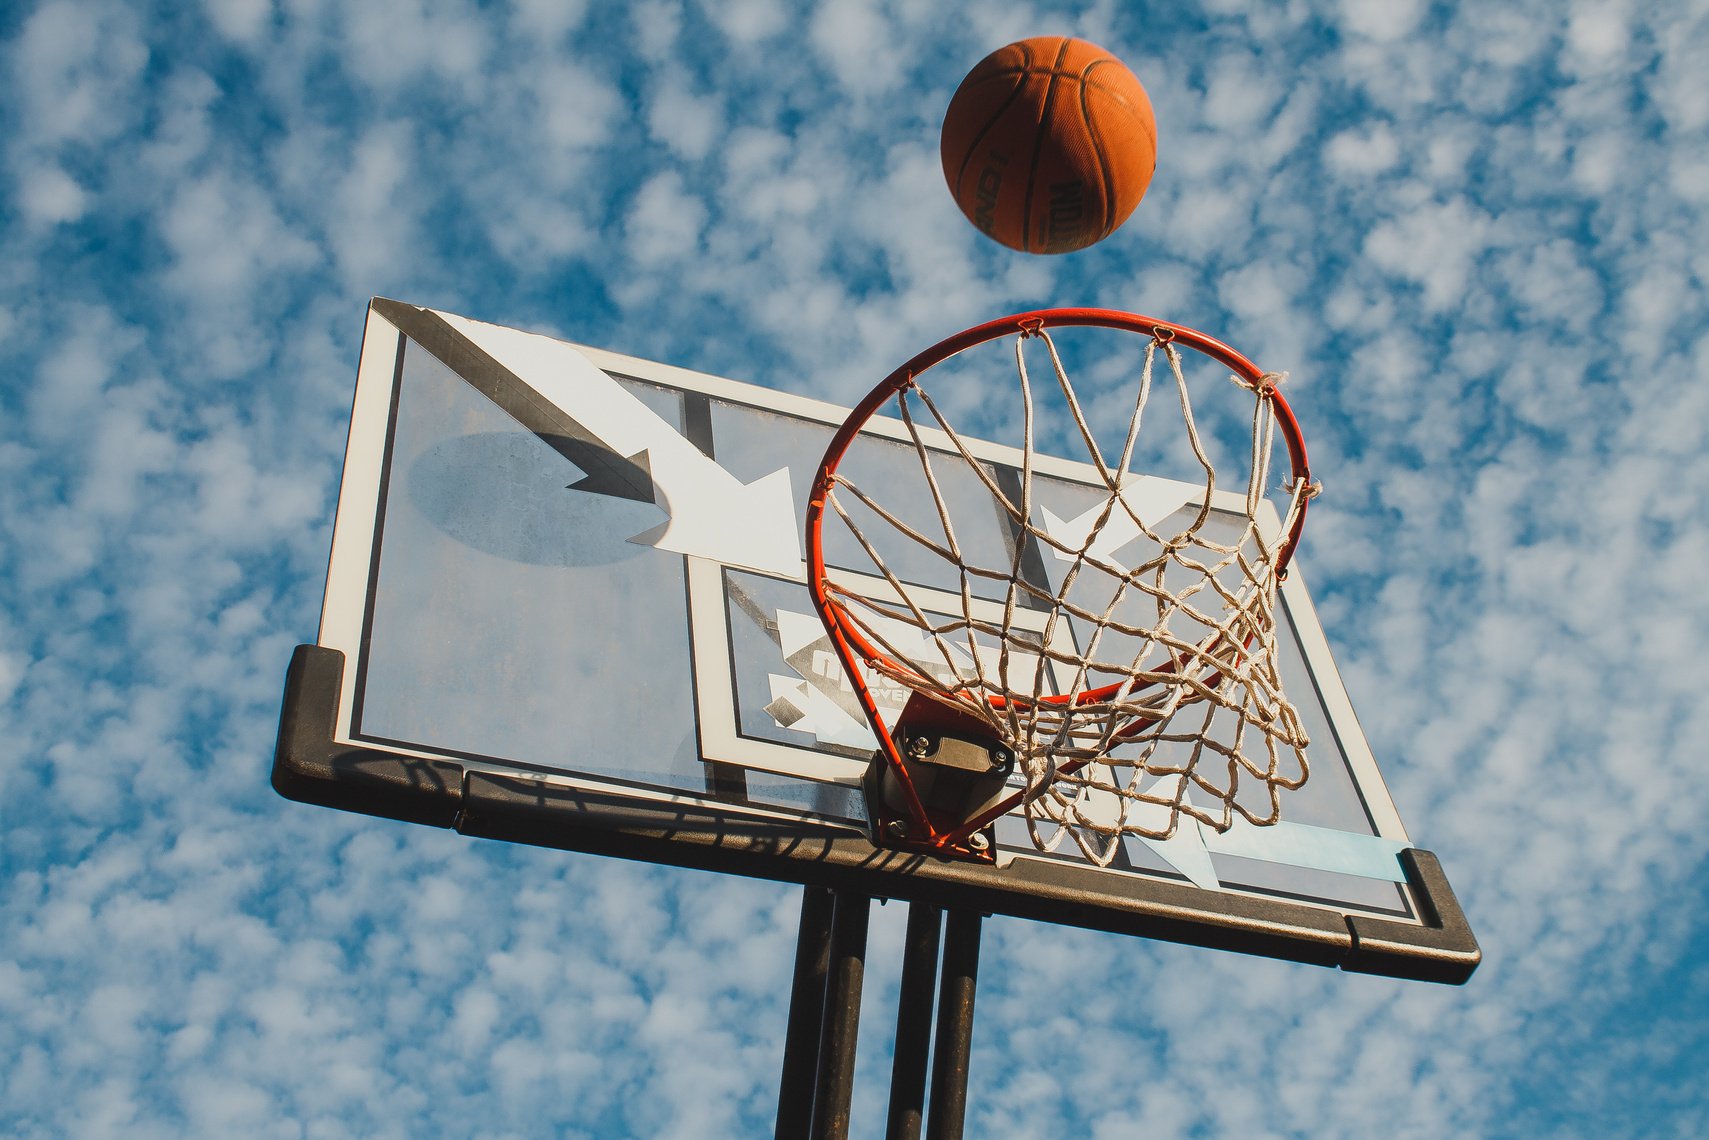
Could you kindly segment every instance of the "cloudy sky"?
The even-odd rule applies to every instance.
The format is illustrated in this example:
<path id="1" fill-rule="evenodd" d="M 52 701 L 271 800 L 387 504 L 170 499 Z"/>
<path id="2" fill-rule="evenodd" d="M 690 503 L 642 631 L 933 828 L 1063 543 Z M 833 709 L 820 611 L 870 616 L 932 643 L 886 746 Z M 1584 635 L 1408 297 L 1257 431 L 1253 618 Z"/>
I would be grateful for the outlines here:
<path id="1" fill-rule="evenodd" d="M 500 844 L 288 803 L 267 787 L 281 683 L 293 644 L 313 641 L 365 303 L 376 294 L 843 402 L 917 349 L 977 320 L 1048 304 L 1111 304 L 1185 322 L 1288 370 L 1324 483 L 1301 555 L 1354 699 L 1414 840 L 1440 855 L 1487 955 L 1463 989 L 1400 982 L 1007 920 L 985 924 L 969 1133 L 986 1136 L 1689 1136 L 1709 1121 L 1709 896 L 1703 645 L 1709 642 L 1709 243 L 1709 3 L 1589 0 L 1008 3 L 522 0 L 218 0 L 178 4 L 23 0 L 0 11 L 0 424 L 0 1116 L 0 1133 L 28 1136 L 742 1136 L 770 1134 L 798 890 Z M 1160 120 L 1159 173 L 1130 225 L 1094 250 L 1046 260 L 1003 251 L 961 221 L 941 183 L 935 133 L 950 92 L 972 62 L 1013 38 L 1066 31 L 1104 43 L 1142 76 Z M 854 1133 L 881 1132 L 903 907 L 875 910 Z"/>

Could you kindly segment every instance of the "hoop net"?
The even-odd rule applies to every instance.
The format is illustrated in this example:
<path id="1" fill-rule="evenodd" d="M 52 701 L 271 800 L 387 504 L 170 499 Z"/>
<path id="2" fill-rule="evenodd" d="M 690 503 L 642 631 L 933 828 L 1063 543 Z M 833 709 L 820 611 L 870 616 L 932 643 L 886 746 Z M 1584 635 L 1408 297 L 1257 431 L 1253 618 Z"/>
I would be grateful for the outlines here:
<path id="1" fill-rule="evenodd" d="M 1015 337 L 1014 359 L 1022 422 L 1018 488 L 975 457 L 915 374 L 900 382 L 889 406 L 903 425 L 919 469 L 913 491 L 900 498 L 887 478 L 888 503 L 828 463 L 823 528 L 840 525 L 871 566 L 823 573 L 821 610 L 841 631 L 873 685 L 925 695 L 980 721 L 1015 757 L 1022 788 L 961 830 L 962 835 L 1019 804 L 1036 847 L 1054 851 L 1068 838 L 1096 863 L 1112 860 L 1124 834 L 1167 840 L 1185 815 L 1221 832 L 1241 818 L 1262 826 L 1280 818 L 1279 794 L 1306 782 L 1308 738 L 1296 708 L 1284 695 L 1276 632 L 1277 589 L 1314 484 L 1299 470 L 1279 493 L 1275 518 L 1261 526 L 1276 427 L 1277 373 L 1230 377 L 1252 397 L 1250 452 L 1244 475 L 1244 512 L 1212 508 L 1219 480 L 1195 421 L 1180 350 L 1169 330 L 1159 327 L 1146 345 L 1120 450 L 1106 456 L 1049 331 L 1030 326 Z M 1099 502 L 1069 531 L 1035 501 L 1035 384 L 1024 347 L 1034 337 L 1047 349 L 1052 375 L 1043 394 L 1065 409 L 1100 481 Z M 1165 519 L 1146 518 L 1135 502 L 1133 460 L 1160 370 L 1175 393 L 1188 448 L 1202 477 L 1202 493 Z M 977 475 L 1015 539 L 994 556 L 974 558 L 946 502 L 946 466 Z M 951 588 L 929 603 L 915 585 L 922 556 L 938 564 Z"/>

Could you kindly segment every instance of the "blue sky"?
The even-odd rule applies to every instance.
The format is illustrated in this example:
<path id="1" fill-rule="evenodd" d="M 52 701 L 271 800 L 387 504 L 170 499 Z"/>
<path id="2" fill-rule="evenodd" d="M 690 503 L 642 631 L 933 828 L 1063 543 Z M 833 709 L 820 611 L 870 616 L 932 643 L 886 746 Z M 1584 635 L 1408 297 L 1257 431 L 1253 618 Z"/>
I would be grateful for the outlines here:
<path id="1" fill-rule="evenodd" d="M 252 0 L 175 5 L 53 0 L 0 12 L 0 419 L 0 1056 L 0 1132 L 31 1136 L 738 1136 L 770 1133 L 798 893 L 786 887 L 513 847 L 286 803 L 267 784 L 283 672 L 293 644 L 313 640 L 365 302 L 377 294 L 845 403 L 917 349 L 980 319 L 1048 304 L 1113 304 L 1201 327 L 1288 371 L 1324 484 L 1301 555 L 1353 696 L 1413 838 L 1441 856 L 1487 955 L 1466 988 L 1425 986 L 1006 920 L 986 923 L 970 1097 L 973 1134 L 996 1136 L 1692 1136 L 1709 1120 L 1709 938 L 1703 567 L 1709 560 L 1709 247 L 1701 238 L 1709 187 L 1709 4 L 1385 0 L 1115 4 L 519 2 Z M 1010 39 L 1064 31 L 1112 47 L 1145 81 L 1159 117 L 1159 174 L 1128 226 L 1092 251 L 1043 260 L 996 248 L 961 220 L 941 183 L 935 130 L 950 92 L 972 62 Z M 856 1135 L 880 1133 L 902 907 L 876 910 L 855 1116 Z"/>

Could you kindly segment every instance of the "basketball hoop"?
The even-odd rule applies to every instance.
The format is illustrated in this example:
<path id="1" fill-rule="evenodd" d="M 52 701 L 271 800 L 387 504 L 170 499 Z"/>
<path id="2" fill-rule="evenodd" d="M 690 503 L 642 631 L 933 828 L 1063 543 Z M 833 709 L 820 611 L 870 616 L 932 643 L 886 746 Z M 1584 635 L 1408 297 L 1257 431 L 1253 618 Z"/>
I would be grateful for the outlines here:
<path id="1" fill-rule="evenodd" d="M 1277 590 L 1300 538 L 1313 484 L 1299 427 L 1273 375 L 1211 337 L 1169 322 L 1111 310 L 1061 308 L 1015 315 L 969 329 L 923 352 L 892 373 L 855 408 L 831 442 L 813 486 L 806 516 L 808 578 L 815 605 L 879 744 L 865 789 L 876 841 L 887 846 L 978 859 L 991 858 L 994 820 L 1020 807 L 1034 845 L 1048 852 L 1069 838 L 1096 863 L 1111 862 L 1124 835 L 1168 839 L 1185 815 L 1221 832 L 1240 818 L 1261 825 L 1280 819 L 1279 794 L 1307 780 L 1307 733 L 1282 688 L 1276 629 Z M 990 402 L 1014 399 L 1021 418 L 1021 444 L 1008 471 L 975 457 L 923 383 L 930 371 L 978 345 L 1014 338 L 1014 387 L 990 391 Z M 1175 384 L 1188 449 L 1199 474 L 1186 506 L 1165 519 L 1145 517 L 1133 489 L 1144 480 L 1133 466 L 1159 356 Z M 1107 455 L 1050 331 L 1071 326 L 1116 330 L 1138 376 L 1122 444 Z M 1195 420 L 1183 361 L 1209 358 L 1251 399 L 1251 447 L 1243 498 L 1218 492 L 1216 472 Z M 1033 443 L 1041 399 L 1064 409 L 1102 485 L 1072 534 L 1034 498 L 1046 460 Z M 902 424 L 897 436 L 918 462 L 911 491 L 865 487 L 843 468 L 859 433 L 887 411 Z M 1014 537 L 1001 557 L 981 557 L 960 539 L 941 486 L 948 466 L 979 479 Z M 927 591 L 891 565 L 901 559 L 914 567 L 927 558 L 954 588 Z M 1290 473 L 1273 502 L 1268 494 L 1272 445 L 1278 431 L 1289 455 Z M 1055 385 L 1035 389 L 1027 357 L 1046 355 Z M 872 686 L 908 694 L 888 723 Z M 937 519 L 925 527 L 904 518 L 929 500 Z M 828 527 L 844 565 L 827 565 Z M 1046 556 L 1059 568 L 1054 576 L 1038 571 Z"/>

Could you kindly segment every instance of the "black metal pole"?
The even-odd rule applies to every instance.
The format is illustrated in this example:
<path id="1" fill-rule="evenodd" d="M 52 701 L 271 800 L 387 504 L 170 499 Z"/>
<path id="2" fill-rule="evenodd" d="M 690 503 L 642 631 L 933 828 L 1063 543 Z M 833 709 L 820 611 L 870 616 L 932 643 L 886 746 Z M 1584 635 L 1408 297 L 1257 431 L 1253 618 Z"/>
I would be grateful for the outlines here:
<path id="1" fill-rule="evenodd" d="M 866 945 L 871 901 L 866 895 L 839 890 L 835 894 L 829 969 L 825 988 L 823 1021 L 819 1049 L 818 1081 L 815 1093 L 810 1136 L 815 1140 L 844 1140 L 848 1133 Z"/>
<path id="2" fill-rule="evenodd" d="M 938 906 L 917 901 L 910 903 L 904 946 L 886 1138 L 890 1140 L 920 1140 L 931 1037 L 942 911 Z"/>
<path id="3" fill-rule="evenodd" d="M 935 1049 L 933 1059 L 927 1140 L 961 1140 L 965 1118 L 967 1086 L 982 915 L 975 911 L 951 909 L 946 917 Z"/>
<path id="4" fill-rule="evenodd" d="M 775 1133 L 777 1140 L 796 1140 L 807 1135 L 812 1116 L 827 973 L 829 966 L 834 894 L 827 888 L 807 885 L 803 890 L 796 958 L 788 1018 Z"/>

